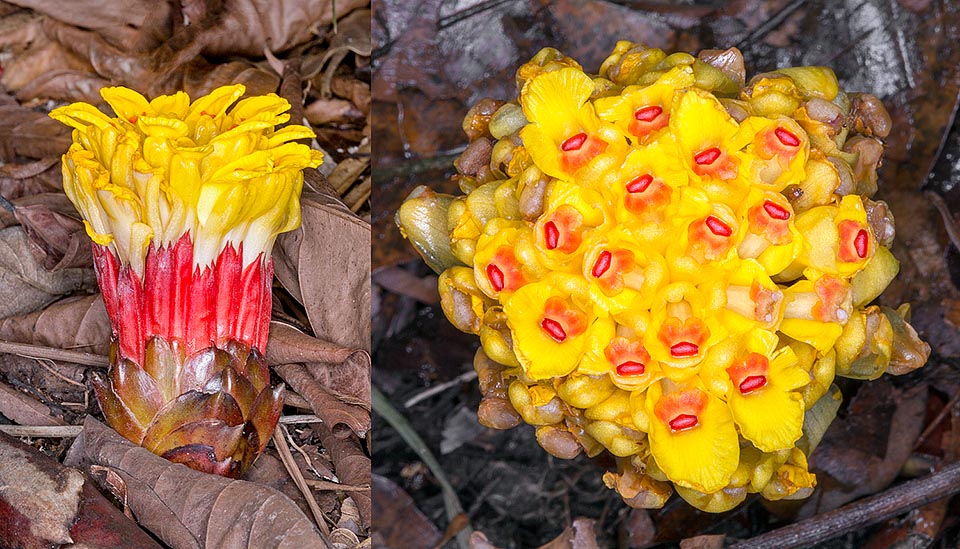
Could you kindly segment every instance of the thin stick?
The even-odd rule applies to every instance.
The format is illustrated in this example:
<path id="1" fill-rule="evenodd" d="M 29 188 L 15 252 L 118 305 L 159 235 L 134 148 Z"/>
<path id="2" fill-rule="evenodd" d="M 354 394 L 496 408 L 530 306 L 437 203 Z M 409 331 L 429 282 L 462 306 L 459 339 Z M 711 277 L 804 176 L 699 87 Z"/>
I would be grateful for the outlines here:
<path id="1" fill-rule="evenodd" d="M 52 438 L 70 438 L 78 436 L 82 431 L 82 426 L 67 425 L 63 426 L 38 426 L 16 425 L 0 425 L 0 431 L 10 436 L 23 437 Z"/>
<path id="2" fill-rule="evenodd" d="M 0 340 L 0 353 L 8 353 L 36 359 L 47 359 L 66 362 L 95 367 L 106 367 L 110 365 L 108 357 L 91 353 L 67 350 L 51 347 Z"/>
<path id="3" fill-rule="evenodd" d="M 781 549 L 816 546 L 824 541 L 879 522 L 940 499 L 951 496 L 960 491 L 960 462 L 949 465 L 938 472 L 923 478 L 909 481 L 883 492 L 831 511 L 744 541 L 731 547 L 739 549 Z"/>
<path id="4" fill-rule="evenodd" d="M 423 400 L 442 392 L 449 388 L 467 382 L 477 378 L 477 371 L 471 370 L 460 375 L 450 380 L 427 389 L 410 398 L 404 402 L 404 407 L 409 408 Z"/>
<path id="5" fill-rule="evenodd" d="M 86 390 L 86 386 L 84 384 L 71 379 L 56 371 L 55 364 L 52 360 L 44 358 L 36 358 L 35 360 L 52 374 L 64 381 L 75 386 L 77 386 Z"/>
<path id="6" fill-rule="evenodd" d="M 295 415 L 281 416 L 279 419 L 279 423 L 284 425 L 293 424 L 323 423 L 322 419 L 315 415 L 310 414 L 308 415 Z"/>
<path id="7" fill-rule="evenodd" d="M 327 525 L 325 516 L 320 509 L 313 495 L 291 453 L 285 436 L 288 436 L 283 426 L 279 426 L 272 437 L 282 462 L 293 480 L 304 496 L 309 507 L 319 528 L 324 535 L 326 541 L 330 535 L 330 531 Z"/>
<path id="8" fill-rule="evenodd" d="M 306 483 L 313 488 L 320 490 L 329 491 L 358 492 L 365 492 L 371 489 L 369 485 L 361 486 L 357 486 L 338 483 L 325 480 L 321 480 L 305 479 Z"/>

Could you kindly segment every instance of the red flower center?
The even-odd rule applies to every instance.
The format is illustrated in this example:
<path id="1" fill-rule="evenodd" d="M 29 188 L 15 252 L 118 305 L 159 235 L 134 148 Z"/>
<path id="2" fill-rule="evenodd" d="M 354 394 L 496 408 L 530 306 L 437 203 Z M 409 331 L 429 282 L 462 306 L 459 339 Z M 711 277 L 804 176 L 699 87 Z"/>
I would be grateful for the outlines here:
<path id="1" fill-rule="evenodd" d="M 549 318 L 544 318 L 541 323 L 541 328 L 553 339 L 559 343 L 561 343 L 566 339 L 567 335 L 560 322 Z"/>
<path id="2" fill-rule="evenodd" d="M 623 376 L 642 375 L 645 371 L 645 364 L 635 361 L 626 361 L 616 366 L 616 371 L 618 375 Z"/>
<path id="3" fill-rule="evenodd" d="M 697 355 L 699 351 L 699 345 L 690 342 L 682 341 L 670 347 L 670 355 L 676 358 L 689 357 Z"/>
<path id="4" fill-rule="evenodd" d="M 719 148 L 715 147 L 713 148 L 707 149 L 698 153 L 694 156 L 694 160 L 697 165 L 708 165 L 712 164 L 721 156 L 721 152 Z"/>
<path id="5" fill-rule="evenodd" d="M 769 200 L 763 202 L 763 208 L 765 211 L 771 218 L 779 220 L 788 220 L 790 217 L 790 212 L 784 207 Z"/>
<path id="6" fill-rule="evenodd" d="M 611 266 L 612 256 L 611 252 L 605 250 L 600 253 L 591 271 L 592 275 L 597 278 L 601 277 Z"/>
<path id="7" fill-rule="evenodd" d="M 752 375 L 745 378 L 739 385 L 740 392 L 745 395 L 762 388 L 767 384 L 767 378 L 763 375 Z"/>
<path id="8" fill-rule="evenodd" d="M 576 151 L 580 149 L 586 141 L 588 137 L 586 133 L 579 133 L 565 140 L 561 145 L 561 150 L 565 152 Z"/>
<path id="9" fill-rule="evenodd" d="M 857 255 L 862 259 L 867 256 L 868 248 L 868 232 L 864 229 L 860 229 L 854 239 L 854 245 Z"/>
<path id="10" fill-rule="evenodd" d="M 504 287 L 504 275 L 501 269 L 494 264 L 490 263 L 486 269 L 486 273 L 489 280 L 495 291 L 501 291 Z"/>
<path id="11" fill-rule="evenodd" d="M 705 219 L 705 223 L 712 233 L 717 236 L 728 237 L 732 235 L 732 228 L 714 216 L 709 216 Z"/>
<path id="12" fill-rule="evenodd" d="M 637 109 L 634 114 L 636 120 L 644 122 L 650 122 L 657 118 L 663 111 L 662 107 L 653 105 L 655 106 L 647 106 Z"/>
<path id="13" fill-rule="evenodd" d="M 776 128 L 774 133 L 778 139 L 783 145 L 791 147 L 796 147 L 800 145 L 800 139 L 796 135 L 782 127 Z"/>
<path id="14" fill-rule="evenodd" d="M 557 248 L 559 242 L 560 232 L 556 225 L 552 220 L 544 224 L 544 235 L 546 247 L 551 250 Z"/>
<path id="15" fill-rule="evenodd" d="M 670 420 L 668 424 L 672 431 L 676 432 L 691 429 L 697 426 L 698 422 L 698 418 L 696 415 L 686 414 L 681 414 Z"/>
<path id="16" fill-rule="evenodd" d="M 649 174 L 645 174 L 634 179 L 627 183 L 626 190 L 630 193 L 641 193 L 645 191 L 654 180 L 653 176 Z"/>

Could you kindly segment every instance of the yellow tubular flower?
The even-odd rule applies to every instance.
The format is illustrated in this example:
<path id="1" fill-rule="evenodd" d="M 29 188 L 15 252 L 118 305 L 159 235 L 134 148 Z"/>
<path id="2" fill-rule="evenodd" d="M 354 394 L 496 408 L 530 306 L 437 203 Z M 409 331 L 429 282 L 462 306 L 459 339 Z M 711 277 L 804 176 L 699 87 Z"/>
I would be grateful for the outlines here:
<path id="1" fill-rule="evenodd" d="M 694 82 L 693 69 L 688 66 L 678 66 L 666 72 L 654 83 L 646 87 L 636 86 L 628 86 L 617 96 L 598 99 L 596 105 L 598 116 L 602 119 L 615 125 L 634 142 L 642 144 L 655 139 L 659 132 L 668 126 L 673 98 L 677 90 L 690 87 Z"/>
<path id="2" fill-rule="evenodd" d="M 294 125 L 276 129 L 289 119 L 287 101 L 274 94 L 237 101 L 245 92 L 243 85 L 224 86 L 193 102 L 183 92 L 150 100 L 127 88 L 103 88 L 101 94 L 117 116 L 109 117 L 88 104 L 78 103 L 54 109 L 49 116 L 73 128 L 73 143 L 63 158 L 63 190 L 77 208 L 94 243 L 95 266 L 116 346 L 108 380 L 96 379 L 94 385 L 106 419 L 126 437 L 170 459 L 198 469 L 239 477 L 265 446 L 280 413 L 280 391 L 269 386 L 269 372 L 262 358 L 269 327 L 272 278 L 271 250 L 278 234 L 296 228 L 300 222 L 299 196 L 303 181 L 302 170 L 320 165 L 322 153 L 290 141 L 314 136 L 309 128 Z"/>

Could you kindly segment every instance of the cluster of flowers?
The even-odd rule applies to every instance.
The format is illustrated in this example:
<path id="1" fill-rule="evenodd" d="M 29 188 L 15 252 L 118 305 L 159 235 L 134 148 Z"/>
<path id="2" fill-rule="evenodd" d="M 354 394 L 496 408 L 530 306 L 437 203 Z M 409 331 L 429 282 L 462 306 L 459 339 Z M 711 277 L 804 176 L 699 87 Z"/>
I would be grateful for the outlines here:
<path id="1" fill-rule="evenodd" d="M 865 379 L 922 366 L 928 350 L 902 318 L 907 312 L 867 305 L 891 282 L 899 267 L 890 252 L 894 222 L 885 205 L 867 198 L 876 190 L 876 169 L 890 122 L 876 97 L 845 95 L 831 70 L 820 67 L 791 68 L 756 76 L 747 87 L 738 51 L 672 54 L 621 41 L 596 75 L 587 75 L 575 61 L 547 48 L 517 71 L 517 102 L 482 101 L 469 112 L 463 126 L 473 141 L 457 164 L 463 197 L 444 196 L 420 187 L 397 214 L 400 227 L 440 275 L 439 285 L 445 314 L 459 329 L 480 335 L 482 346 L 475 363 L 484 395 L 478 416 L 487 425 L 507 429 L 522 420 L 537 427 L 537 439 L 549 453 L 564 458 L 607 451 L 618 458 L 618 472 L 607 472 L 605 482 L 636 507 L 660 507 L 674 490 L 700 509 L 717 512 L 732 508 L 752 492 L 771 500 L 808 496 L 816 483 L 805 459 L 839 406 L 839 394 L 830 388 L 836 374 Z"/>
<path id="2" fill-rule="evenodd" d="M 110 117 L 88 103 L 76 103 L 53 110 L 50 116 L 73 128 L 73 143 L 63 158 L 63 189 L 82 216 L 91 239 L 98 281 L 113 330 L 114 346 L 108 379 L 95 379 L 94 386 L 106 419 L 119 433 L 154 452 L 197 469 L 239 477 L 266 446 L 282 408 L 282 387 L 271 388 L 269 370 L 262 356 L 268 335 L 272 301 L 271 249 L 278 234 L 298 227 L 300 220 L 299 198 L 303 180 L 301 170 L 321 164 L 322 154 L 294 141 L 315 136 L 310 129 L 296 124 L 277 129 L 288 120 L 289 103 L 275 94 L 241 99 L 245 86 L 232 84 L 193 101 L 183 92 L 148 100 L 135 91 L 121 87 L 101 89 L 101 95 L 117 116 Z"/>

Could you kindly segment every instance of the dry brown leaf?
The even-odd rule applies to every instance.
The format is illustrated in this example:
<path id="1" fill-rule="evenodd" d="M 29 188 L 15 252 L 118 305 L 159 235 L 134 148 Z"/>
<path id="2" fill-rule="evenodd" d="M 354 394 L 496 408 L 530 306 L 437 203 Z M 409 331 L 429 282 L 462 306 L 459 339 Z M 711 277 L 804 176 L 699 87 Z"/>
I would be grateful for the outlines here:
<path id="1" fill-rule="evenodd" d="M 92 72 L 93 68 L 89 63 L 71 53 L 59 43 L 51 40 L 41 33 L 29 45 L 24 51 L 16 54 L 4 64 L 4 68 L 0 82 L 7 90 L 19 90 L 34 80 L 46 74 L 59 71 L 73 71 Z"/>
<path id="2" fill-rule="evenodd" d="M 71 142 L 71 129 L 50 118 L 44 113 L 25 108 L 16 103 L 14 99 L 8 96 L 0 96 L 0 160 L 7 162 L 15 162 L 19 156 L 41 159 L 40 158 L 58 157 L 66 152 Z"/>
<path id="3" fill-rule="evenodd" d="M 59 155 L 31 162 L 20 164 L 11 163 L 0 166 L 0 195 L 11 201 L 21 198 L 31 197 L 36 194 L 54 191 L 62 195 L 62 179 Z"/>
<path id="4" fill-rule="evenodd" d="M 286 289 L 304 305 L 313 330 L 317 337 L 350 348 L 370 350 L 370 313 L 371 309 L 370 276 L 370 225 L 347 210 L 339 200 L 314 192 L 304 192 L 301 201 L 302 226 L 297 230 L 281 235 L 274 250 L 275 274 Z"/>
<path id="5" fill-rule="evenodd" d="M 43 426 L 66 425 L 64 421 L 59 418 L 52 416 L 48 407 L 27 395 L 5 384 L 0 383 L 0 414 L 17 424 L 24 425 L 39 425 Z"/>
<path id="6" fill-rule="evenodd" d="M 342 483 L 357 486 L 371 486 L 371 460 L 364 451 L 359 439 L 352 432 L 337 428 L 332 424 L 324 422 L 316 425 L 315 429 L 319 434 L 322 446 L 331 456 L 337 476 Z M 359 511 L 363 527 L 368 529 L 371 525 L 372 515 L 372 503 L 370 490 L 353 492 L 350 495 L 354 500 Z"/>
<path id="7" fill-rule="evenodd" d="M 78 219 L 72 204 L 57 204 L 51 201 L 46 201 L 41 203 L 15 206 L 14 216 L 21 224 L 29 239 L 35 257 L 46 270 L 55 271 L 69 268 L 88 267 L 92 264 L 91 242 L 85 230 L 83 223 Z M 56 196 L 62 203 L 66 197 L 61 194 Z M 64 206 L 70 210 L 64 211 Z"/>
<path id="8" fill-rule="evenodd" d="M 319 99 L 313 102 L 305 109 L 304 114 L 307 119 L 312 125 L 317 126 L 334 123 L 354 123 L 362 121 L 365 117 L 364 113 L 357 108 L 352 102 L 344 99 L 330 98 L 332 99 Z"/>
<path id="9" fill-rule="evenodd" d="M 71 461 L 79 459 L 84 466 L 97 465 L 110 468 L 122 478 L 126 486 L 128 505 L 140 524 L 172 547 L 275 547 L 282 548 L 327 547 L 328 543 L 316 530 L 305 514 L 288 498 L 274 489 L 249 482 L 202 473 L 168 461 L 128 441 L 111 429 L 87 416 L 82 434 L 74 444 L 78 449 L 71 449 Z"/>
<path id="10" fill-rule="evenodd" d="M 369 116 L 372 98 L 370 84 L 357 79 L 351 76 L 339 75 L 335 75 L 331 83 L 331 90 L 334 95 L 340 97 L 350 100 L 365 116 Z"/>
<path id="11" fill-rule="evenodd" d="M 596 521 L 592 519 L 582 518 L 576 518 L 572 525 L 566 528 L 558 537 L 544 545 L 539 549 L 597 549 L 598 547 L 595 529 Z"/>
<path id="12" fill-rule="evenodd" d="M 99 295 L 72 297 L 61 300 L 41 310 L 24 315 L 11 317 L 0 320 L 0 339 L 22 343 L 27 343 L 65 349 L 76 350 L 103 355 L 108 355 L 112 331 L 102 300 Z"/>
<path id="13" fill-rule="evenodd" d="M 86 480 L 83 485 L 82 500 L 76 521 L 69 531 L 75 545 L 68 548 L 85 549 L 114 549 L 118 547 L 134 547 L 138 549 L 161 549 L 159 545 L 132 520 L 126 516 L 101 494 L 94 485 L 92 481 Z"/>
<path id="14" fill-rule="evenodd" d="M 309 336 L 287 325 L 277 322 L 272 322 L 269 344 L 266 353 L 268 363 L 276 365 L 294 363 L 304 363 L 311 376 L 319 383 L 336 394 L 347 396 L 350 403 L 364 403 L 368 409 L 371 398 L 370 389 L 370 376 L 371 362 L 370 355 L 364 350 L 344 348 Z"/>
<path id="15" fill-rule="evenodd" d="M 409 494 L 388 478 L 378 475 L 373 475 L 372 489 L 374 494 L 373 503 L 377 524 L 372 534 L 375 546 L 392 548 L 411 547 L 434 547 L 443 535 L 440 531 L 416 506 Z"/>
<path id="16" fill-rule="evenodd" d="M 26 314 L 46 306 L 61 296 L 71 292 L 93 288 L 96 284 L 92 269 L 69 268 L 52 273 L 44 269 L 31 252 L 31 245 L 22 227 L 8 227 L 0 231 L 0 318 Z"/>
<path id="17" fill-rule="evenodd" d="M 357 434 L 363 435 L 369 430 L 371 422 L 369 401 L 364 402 L 357 399 L 354 404 L 347 402 L 343 395 L 337 395 L 333 393 L 311 373 L 307 366 L 300 364 L 281 364 L 274 367 L 278 375 L 298 393 L 304 397 L 310 405 L 316 415 L 322 419 L 324 423 L 333 426 L 341 423 L 346 425 Z"/>
<path id="18" fill-rule="evenodd" d="M 0 433 L 0 547 L 42 548 L 72 542 L 69 529 L 75 518 L 80 502 L 81 489 L 84 482 L 83 475 L 77 470 L 63 466 L 32 448 L 7 435 Z"/>
<path id="19" fill-rule="evenodd" d="M 282 52 L 311 39 L 318 31 L 332 22 L 334 9 L 338 18 L 343 18 L 355 9 L 369 5 L 369 0 L 335 0 L 335 5 L 333 0 L 225 0 L 218 24 L 210 30 L 213 35 L 203 52 L 213 56 L 239 55 L 255 57 L 262 55 L 265 46 L 275 52 Z"/>

